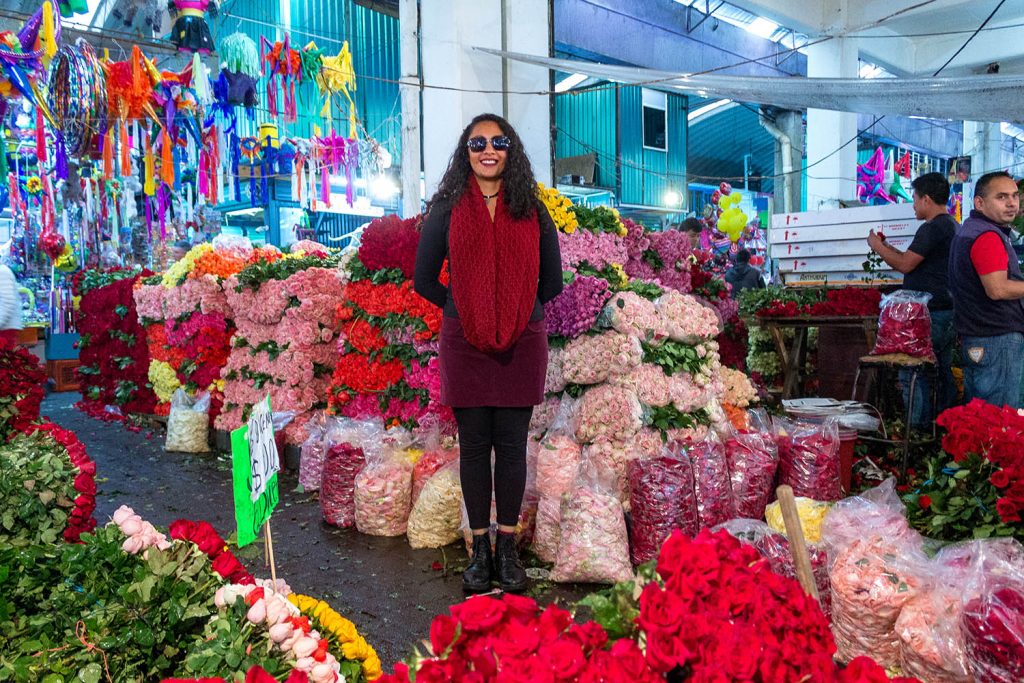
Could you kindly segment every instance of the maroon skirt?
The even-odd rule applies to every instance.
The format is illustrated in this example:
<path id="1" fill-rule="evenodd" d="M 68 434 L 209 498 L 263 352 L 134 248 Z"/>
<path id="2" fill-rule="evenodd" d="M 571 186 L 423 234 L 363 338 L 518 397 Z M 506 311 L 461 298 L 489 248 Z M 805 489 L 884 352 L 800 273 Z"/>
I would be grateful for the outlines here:
<path id="1" fill-rule="evenodd" d="M 495 354 L 486 353 L 471 345 L 465 337 L 459 318 L 445 316 L 440 333 L 439 362 L 441 389 L 441 403 L 454 408 L 479 407 L 525 407 L 543 403 L 548 354 L 548 344 L 545 321 L 541 320 L 530 322 L 518 340 L 506 351 Z"/>

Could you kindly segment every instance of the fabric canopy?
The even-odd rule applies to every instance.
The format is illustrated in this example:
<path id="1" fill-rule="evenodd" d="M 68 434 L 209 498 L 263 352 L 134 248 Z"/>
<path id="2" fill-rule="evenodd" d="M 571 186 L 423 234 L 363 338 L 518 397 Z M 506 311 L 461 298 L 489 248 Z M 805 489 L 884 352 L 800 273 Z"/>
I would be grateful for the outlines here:
<path id="1" fill-rule="evenodd" d="M 734 76 L 711 74 L 693 76 L 665 71 L 627 66 L 609 65 L 577 60 L 554 58 L 483 48 L 475 48 L 489 54 L 568 73 L 580 73 L 591 77 L 632 84 L 642 84 L 665 89 L 673 89 L 704 97 L 718 97 L 797 110 L 814 108 L 866 114 L 914 116 L 942 119 L 1017 123 L 1024 121 L 1024 75 L 976 75 L 957 77 L 872 79 Z"/>

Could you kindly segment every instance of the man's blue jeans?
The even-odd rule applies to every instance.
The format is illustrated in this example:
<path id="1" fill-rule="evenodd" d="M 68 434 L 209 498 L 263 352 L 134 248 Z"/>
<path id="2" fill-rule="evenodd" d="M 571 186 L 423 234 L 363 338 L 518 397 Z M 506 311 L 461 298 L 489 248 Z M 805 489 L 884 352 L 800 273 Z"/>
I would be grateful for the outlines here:
<path id="1" fill-rule="evenodd" d="M 936 405 L 932 406 L 932 376 L 923 372 L 919 373 L 915 385 L 914 408 L 910 423 L 917 429 L 930 429 L 932 421 L 943 411 L 955 404 L 957 395 L 955 383 L 951 371 L 956 335 L 953 326 L 953 310 L 931 311 L 932 346 L 937 358 L 936 370 L 938 379 L 936 397 Z M 912 373 L 908 370 L 901 370 L 898 375 L 902 389 L 904 405 L 909 402 L 909 391 Z"/>
<path id="2" fill-rule="evenodd" d="M 1024 368 L 1024 334 L 1010 333 L 1002 335 L 985 337 L 963 337 L 961 349 L 963 354 L 965 389 L 965 400 L 969 401 L 974 398 L 979 398 L 991 404 L 999 406 L 1007 405 L 1016 408 L 1021 408 L 1021 381 Z"/>

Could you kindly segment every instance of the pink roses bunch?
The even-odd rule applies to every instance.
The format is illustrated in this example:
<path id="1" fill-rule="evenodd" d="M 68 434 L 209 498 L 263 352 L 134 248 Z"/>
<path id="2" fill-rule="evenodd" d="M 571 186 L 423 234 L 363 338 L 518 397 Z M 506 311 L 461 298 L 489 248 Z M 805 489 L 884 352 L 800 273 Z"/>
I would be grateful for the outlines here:
<path id="1" fill-rule="evenodd" d="M 564 269 L 575 272 L 581 264 L 587 264 L 596 270 L 600 271 L 613 264 L 624 265 L 628 258 L 627 245 L 623 238 L 611 233 L 603 232 L 592 232 L 588 230 L 578 230 L 571 234 L 559 232 L 559 246 Z"/>
<path id="2" fill-rule="evenodd" d="M 610 376 L 626 374 L 641 363 L 642 357 L 641 345 L 637 338 L 613 331 L 608 331 L 595 335 L 587 335 L 570 341 L 561 357 L 562 363 L 562 373 L 566 382 L 577 384 L 595 384 L 606 381 Z"/>
<path id="3" fill-rule="evenodd" d="M 642 408 L 636 394 L 628 389 L 607 384 L 590 388 L 582 397 L 579 407 L 579 422 L 574 436 L 582 443 L 592 442 L 601 437 L 626 441 L 642 428 Z"/>
<path id="4" fill-rule="evenodd" d="M 715 336 L 721 331 L 721 321 L 715 309 L 704 304 L 695 297 L 677 291 L 669 290 L 660 297 L 657 303 L 658 312 L 662 315 L 665 321 L 664 325 L 667 336 L 673 340 L 685 342 Z"/>

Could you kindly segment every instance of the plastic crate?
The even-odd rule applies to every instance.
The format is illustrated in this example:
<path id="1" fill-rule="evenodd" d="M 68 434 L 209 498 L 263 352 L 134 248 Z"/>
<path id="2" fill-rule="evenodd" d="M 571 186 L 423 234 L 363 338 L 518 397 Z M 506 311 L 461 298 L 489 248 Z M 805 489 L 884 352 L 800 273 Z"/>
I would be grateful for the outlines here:
<path id="1" fill-rule="evenodd" d="M 50 334 L 46 337 L 45 348 L 45 353 L 47 360 L 75 360 L 79 357 L 78 350 L 74 345 L 80 340 L 80 336 L 76 333 L 68 334 Z"/>
<path id="2" fill-rule="evenodd" d="M 76 370 L 79 365 L 79 360 L 47 360 L 47 371 L 49 376 L 55 381 L 55 392 L 71 392 L 79 390 L 79 378 Z"/>

